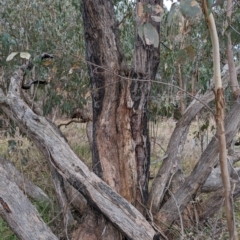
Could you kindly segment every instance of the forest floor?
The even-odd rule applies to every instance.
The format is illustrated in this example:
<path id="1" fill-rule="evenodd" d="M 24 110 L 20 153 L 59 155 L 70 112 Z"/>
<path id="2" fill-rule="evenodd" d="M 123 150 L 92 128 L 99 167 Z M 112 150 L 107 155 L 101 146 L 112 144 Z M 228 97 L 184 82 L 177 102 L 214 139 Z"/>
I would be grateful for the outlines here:
<path id="1" fill-rule="evenodd" d="M 51 176 L 49 173 L 48 165 L 46 160 L 33 143 L 31 142 L 16 129 L 15 133 L 11 136 L 2 131 L 0 141 L 0 155 L 14 163 L 15 166 L 31 181 L 40 187 L 52 198 L 56 200 L 53 186 L 51 182 Z M 214 120 L 210 120 L 208 128 L 203 130 L 206 123 L 200 120 L 195 120 L 191 126 L 184 148 L 182 155 L 182 167 L 185 174 L 187 175 L 191 172 L 208 143 L 215 132 L 214 124 Z M 156 175 L 166 151 L 169 140 L 177 122 L 172 119 L 162 119 L 156 123 L 150 122 L 149 126 L 151 145 L 151 156 L 150 175 L 152 179 Z M 78 123 L 72 123 L 66 127 L 62 126 L 61 130 L 67 139 L 70 145 L 78 156 L 91 168 L 91 153 L 90 148 L 86 134 L 86 124 Z M 34 203 L 40 212 L 45 222 L 49 224 L 53 231 L 59 228 L 61 221 L 60 211 L 56 204 L 49 206 Z M 11 240 L 18 239 L 14 235 L 8 228 L 5 222 L 0 217 L 0 240 Z M 211 228 L 204 228 L 207 233 L 198 233 L 198 235 L 203 236 L 199 238 L 194 235 L 185 239 L 211 239 Z M 227 239 L 226 224 L 224 218 L 224 211 L 220 215 L 220 220 L 223 227 L 221 237 L 217 239 Z M 235 203 L 236 221 L 240 232 L 240 200 Z"/>

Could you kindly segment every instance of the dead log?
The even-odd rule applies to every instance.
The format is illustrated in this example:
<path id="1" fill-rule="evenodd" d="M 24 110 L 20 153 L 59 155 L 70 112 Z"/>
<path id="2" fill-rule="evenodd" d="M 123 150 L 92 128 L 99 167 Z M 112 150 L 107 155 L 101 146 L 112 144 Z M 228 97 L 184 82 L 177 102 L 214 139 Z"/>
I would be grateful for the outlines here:
<path id="1" fill-rule="evenodd" d="M 201 189 L 201 192 L 206 193 L 217 191 L 218 189 L 222 187 L 221 171 L 220 166 L 214 167 L 211 173 L 203 185 Z M 227 157 L 231 159 L 229 159 L 229 172 L 232 182 L 239 181 L 239 176 L 240 172 L 239 168 L 234 168 L 233 165 L 234 160 L 239 159 L 239 156 L 235 155 L 237 156 L 231 157 Z"/>
<path id="2" fill-rule="evenodd" d="M 44 202 L 49 203 L 51 202 L 49 198 L 45 192 L 40 188 L 34 184 L 30 181 L 13 166 L 13 164 L 0 156 L 0 166 L 4 168 L 4 170 L 8 173 L 8 177 L 10 181 L 15 182 L 20 189 L 32 199 L 38 202 Z"/>
<path id="3" fill-rule="evenodd" d="M 159 209 L 163 199 L 165 191 L 170 179 L 172 180 L 173 177 L 175 177 L 176 173 L 179 169 L 181 153 L 184 146 L 190 125 L 193 120 L 198 112 L 205 107 L 204 104 L 207 104 L 212 101 L 215 97 L 214 92 L 210 89 L 203 94 L 198 93 L 195 98 L 190 105 L 189 105 L 180 121 L 177 123 L 173 133 L 170 139 L 166 153 L 166 157 L 164 159 L 160 169 L 159 169 L 158 173 L 153 182 L 148 201 L 148 207 L 152 212 L 156 213 Z M 223 86 L 226 87 L 229 79 L 229 73 L 222 78 L 223 82 Z M 238 75 L 240 72 L 240 65 L 236 69 Z"/>
<path id="4" fill-rule="evenodd" d="M 65 140 L 59 133 L 56 127 L 49 123 L 45 118 L 34 113 L 20 97 L 21 88 L 24 72 L 24 66 L 13 73 L 7 97 L 1 91 L 0 96 L 0 104 L 2 110 L 19 126 L 44 154 L 52 165 L 60 175 L 79 191 L 92 205 L 102 213 L 118 228 L 130 239 L 135 239 L 152 240 L 156 233 L 150 224 L 146 220 L 141 213 L 122 197 L 114 191 L 103 181 L 92 172 L 88 168 L 76 155 Z"/>
<path id="5" fill-rule="evenodd" d="M 201 203 L 201 206 L 202 212 L 199 217 L 199 220 L 202 222 L 214 216 L 219 210 L 223 205 L 224 197 L 224 192 L 223 188 L 220 188 L 215 192 L 205 201 Z M 239 182 L 238 184 L 234 184 L 235 188 L 234 187 L 233 199 L 235 200 L 240 197 L 240 187 Z"/>
<path id="6" fill-rule="evenodd" d="M 8 225 L 17 236 L 21 240 L 31 240 L 36 239 L 47 240 L 45 239 L 57 240 L 58 238 L 53 234 L 48 226 L 44 222 L 41 218 L 37 210 L 30 202 L 12 179 L 11 175 L 0 165 L 0 214 L 2 218 L 6 221 Z"/>
<path id="7" fill-rule="evenodd" d="M 179 211 L 182 212 L 186 207 L 188 203 L 192 200 L 192 196 L 196 195 L 197 191 L 201 188 L 204 183 L 214 167 L 217 165 L 218 157 L 218 142 L 216 136 L 214 136 L 199 160 L 191 174 L 186 180 L 182 186 L 177 190 L 173 197 L 172 197 L 164 204 L 159 212 L 155 215 L 155 219 L 157 223 L 165 229 L 171 225 L 179 216 Z M 236 101 L 232 108 L 228 114 L 226 118 L 225 127 L 227 146 L 231 144 L 233 138 L 236 134 L 240 126 L 240 116 L 239 118 L 240 110 L 240 104 Z M 166 223 L 163 226 L 162 222 Z M 177 199 L 177 204 L 175 203 Z"/>

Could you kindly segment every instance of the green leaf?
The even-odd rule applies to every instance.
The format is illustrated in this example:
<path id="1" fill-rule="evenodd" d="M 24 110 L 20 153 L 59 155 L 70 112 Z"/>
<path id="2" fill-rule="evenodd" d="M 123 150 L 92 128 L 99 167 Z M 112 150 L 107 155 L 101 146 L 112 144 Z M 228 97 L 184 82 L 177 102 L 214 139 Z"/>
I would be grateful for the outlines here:
<path id="1" fill-rule="evenodd" d="M 155 28 L 154 28 L 152 24 L 148 23 L 146 23 L 145 25 L 144 23 L 143 29 L 145 41 L 147 45 L 154 45 L 155 48 L 158 48 L 159 44 L 159 35 Z"/>
<path id="2" fill-rule="evenodd" d="M 7 57 L 6 61 L 10 61 L 19 53 L 17 52 L 13 52 Z"/>
<path id="3" fill-rule="evenodd" d="M 181 0 L 180 6 L 180 10 L 181 12 L 184 17 L 190 19 L 197 18 L 199 17 L 201 13 L 201 9 L 197 1 L 195 0 L 183 0 L 182 2 Z"/>
<path id="4" fill-rule="evenodd" d="M 31 56 L 28 52 L 21 52 L 20 55 L 21 58 L 29 60 Z"/>

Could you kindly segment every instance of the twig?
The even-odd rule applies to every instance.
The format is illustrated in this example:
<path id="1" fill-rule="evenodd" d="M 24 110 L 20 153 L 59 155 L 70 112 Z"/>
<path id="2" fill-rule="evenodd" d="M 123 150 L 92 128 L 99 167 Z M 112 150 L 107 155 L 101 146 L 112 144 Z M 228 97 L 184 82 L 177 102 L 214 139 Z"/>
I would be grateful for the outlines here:
<path id="1" fill-rule="evenodd" d="M 56 126 L 59 128 L 62 126 L 65 126 L 66 127 L 72 123 L 84 123 L 84 121 L 79 120 L 73 120 L 75 119 L 70 120 L 70 121 L 66 123 L 62 123 Z"/>

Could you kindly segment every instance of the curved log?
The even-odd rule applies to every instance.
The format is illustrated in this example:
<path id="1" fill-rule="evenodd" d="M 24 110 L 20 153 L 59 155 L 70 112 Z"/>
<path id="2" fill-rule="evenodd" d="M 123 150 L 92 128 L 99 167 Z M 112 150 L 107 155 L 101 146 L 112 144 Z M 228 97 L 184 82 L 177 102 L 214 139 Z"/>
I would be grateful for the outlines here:
<path id="1" fill-rule="evenodd" d="M 9 173 L 0 165 L 0 214 L 3 219 L 7 222 L 9 226 L 12 230 L 17 236 L 21 240 L 31 240 L 36 239 L 43 240 L 49 239 L 54 240 L 58 239 L 51 231 L 49 227 L 44 223 L 35 207 L 33 206 L 16 184 L 16 183 L 12 181 Z"/>
<path id="2" fill-rule="evenodd" d="M 32 199 L 38 202 L 43 202 L 50 203 L 50 200 L 46 193 L 40 188 L 34 184 L 26 178 L 25 178 L 23 174 L 22 174 L 15 168 L 11 162 L 7 160 L 0 156 L 0 166 L 2 166 L 8 174 L 9 180 L 16 183 L 19 188 L 24 192 Z"/>
<path id="3" fill-rule="evenodd" d="M 97 209 L 101 212 L 118 228 L 129 238 L 132 239 L 152 240 L 156 233 L 150 224 L 146 220 L 141 213 L 122 197 L 109 187 L 108 185 L 92 172 L 87 167 L 76 155 L 65 140 L 59 133 L 56 126 L 54 126 L 45 118 L 34 113 L 20 97 L 21 85 L 24 73 L 23 67 L 15 71 L 12 77 L 7 97 L 0 93 L 0 98 L 1 108 L 10 118 L 14 120 L 21 130 L 25 132 L 28 136 L 37 146 L 49 160 L 50 164 L 54 167 L 59 174 L 73 186 Z"/>

